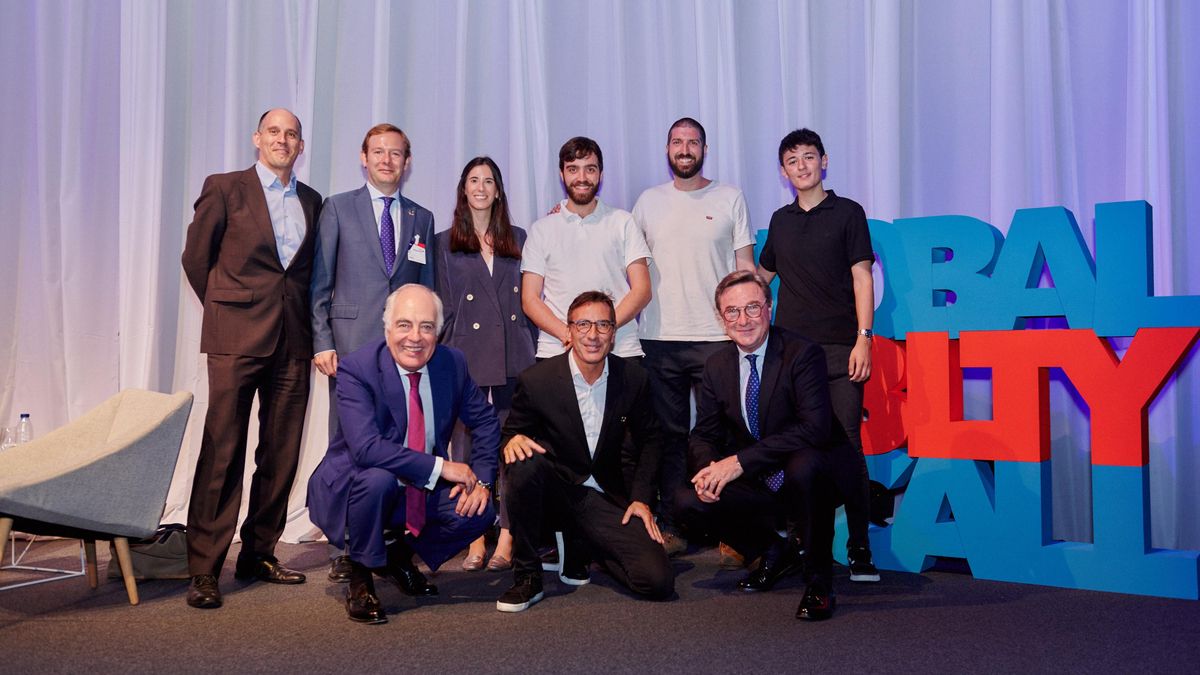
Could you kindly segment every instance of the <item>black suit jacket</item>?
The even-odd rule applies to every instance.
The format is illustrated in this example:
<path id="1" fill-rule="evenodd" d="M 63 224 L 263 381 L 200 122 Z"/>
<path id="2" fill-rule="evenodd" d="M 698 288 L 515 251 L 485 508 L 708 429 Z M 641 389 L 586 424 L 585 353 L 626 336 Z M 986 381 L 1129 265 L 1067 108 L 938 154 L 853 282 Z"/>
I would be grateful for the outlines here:
<path id="1" fill-rule="evenodd" d="M 309 289 L 321 196 L 316 191 L 297 181 L 297 194 L 306 219 L 305 237 L 286 270 L 279 260 L 272 223 L 258 173 L 253 166 L 245 170 L 208 176 L 195 205 L 195 216 L 187 231 L 182 263 L 188 281 L 204 307 L 200 346 L 203 353 L 266 357 L 275 351 L 281 330 L 287 332 L 288 357 L 298 359 L 312 357 L 312 330 L 309 309 Z"/>
<path id="2" fill-rule="evenodd" d="M 761 374 L 759 413 L 760 440 L 754 439 L 741 412 L 739 361 L 743 356 L 732 341 L 708 359 L 705 366 L 700 394 L 697 401 L 697 422 L 690 436 L 689 451 L 693 473 L 712 462 L 736 453 L 745 475 L 754 476 L 780 469 L 791 453 L 803 448 L 827 449 L 841 428 L 833 424 L 824 353 L 819 345 L 779 327 L 771 327 Z"/>
<path id="3" fill-rule="evenodd" d="M 653 481 L 661 457 L 662 441 L 660 425 L 654 414 L 646 372 L 638 365 L 611 354 L 607 357 L 609 371 L 604 413 L 594 458 L 590 456 L 568 361 L 570 351 L 531 366 L 519 376 L 511 410 L 503 429 L 501 448 L 516 434 L 525 434 L 547 450 L 544 457 L 563 480 L 579 486 L 591 475 L 605 492 L 624 508 L 633 500 L 650 504 L 654 488 Z M 625 443 L 627 435 L 633 442 Z"/>

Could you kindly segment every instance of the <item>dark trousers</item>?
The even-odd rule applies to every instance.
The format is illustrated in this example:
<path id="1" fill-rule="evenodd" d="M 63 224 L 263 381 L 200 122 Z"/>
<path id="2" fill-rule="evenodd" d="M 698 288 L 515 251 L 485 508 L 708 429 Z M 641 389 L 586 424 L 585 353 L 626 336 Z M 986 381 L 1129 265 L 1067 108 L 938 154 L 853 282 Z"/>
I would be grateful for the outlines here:
<path id="1" fill-rule="evenodd" d="M 349 536 L 348 553 L 352 560 L 370 568 L 379 568 L 387 565 L 385 534 L 392 531 L 398 536 L 404 531 L 406 519 L 406 490 L 418 488 L 401 486 L 391 472 L 378 468 L 359 469 L 352 480 L 348 498 L 347 515 Z M 426 522 L 418 537 L 404 535 L 409 546 L 434 571 L 489 528 L 496 517 L 490 502 L 482 515 L 461 516 L 454 512 L 458 499 L 449 497 L 453 485 L 440 481 L 433 490 L 426 494 Z"/>
<path id="2" fill-rule="evenodd" d="M 602 565 L 616 580 L 636 594 L 653 599 L 665 599 L 674 593 L 674 573 L 662 546 L 649 537 L 642 520 L 633 517 L 627 525 L 621 524 L 625 509 L 608 496 L 588 487 L 571 484 L 559 476 L 545 455 L 535 455 L 531 458 L 509 465 L 509 489 L 506 495 L 514 540 L 514 570 L 517 575 L 530 574 L 541 575 L 541 561 L 536 550 L 545 517 L 555 528 L 564 530 L 569 540 L 582 540 L 594 560 Z"/>
<path id="3" fill-rule="evenodd" d="M 714 342 L 641 340 L 645 355 L 643 366 L 648 371 L 654 406 L 665 436 L 658 479 L 659 503 L 656 509 L 660 526 L 667 530 L 675 530 L 673 517 L 675 496 L 679 489 L 687 485 L 690 478 L 687 474 L 687 447 L 691 418 L 690 398 L 700 387 L 705 361 L 724 345 L 723 341 Z"/>
<path id="4" fill-rule="evenodd" d="M 793 522 L 804 542 L 808 572 L 814 580 L 822 580 L 828 583 L 832 580 L 833 503 L 829 487 L 829 459 L 827 451 L 809 448 L 794 451 L 784 467 L 785 477 L 783 488 L 771 493 L 760 476 L 744 475 L 726 486 L 715 503 L 702 502 L 692 488 L 681 488 L 677 493 L 677 517 L 680 523 L 690 528 L 710 531 L 749 560 L 762 555 L 771 544 L 779 539 L 777 532 L 785 522 Z"/>
<path id="5" fill-rule="evenodd" d="M 832 407 L 836 423 L 842 427 L 851 444 L 839 444 L 831 449 L 831 475 L 840 500 L 844 502 L 849 534 L 847 548 L 869 548 L 868 528 L 869 524 L 869 475 L 862 449 L 860 428 L 862 421 L 864 384 L 849 381 L 848 364 L 851 347 L 845 345 L 827 344 L 821 346 L 825 350 Z"/>
<path id="6" fill-rule="evenodd" d="M 251 409 L 256 393 L 259 399 L 259 433 L 247 515 L 241 530 L 241 557 L 273 558 L 273 550 L 284 528 L 289 494 L 296 474 L 309 390 L 310 359 L 288 359 L 285 338 L 283 334 L 272 357 L 208 354 L 209 404 L 189 503 L 187 529 L 189 572 L 193 575 L 208 574 L 219 575 L 234 534 L 240 507 Z"/>
<path id="7" fill-rule="evenodd" d="M 490 394 L 490 398 L 502 429 L 512 406 L 512 398 L 515 391 L 516 378 L 508 378 L 503 386 L 480 387 L 486 395 Z M 470 461 L 472 446 L 470 431 L 459 421 L 453 430 L 450 451 L 450 460 L 466 463 Z M 495 495 L 498 499 L 498 523 L 501 528 L 509 528 L 509 518 L 502 494 L 507 490 L 507 471 L 500 451 Z"/>

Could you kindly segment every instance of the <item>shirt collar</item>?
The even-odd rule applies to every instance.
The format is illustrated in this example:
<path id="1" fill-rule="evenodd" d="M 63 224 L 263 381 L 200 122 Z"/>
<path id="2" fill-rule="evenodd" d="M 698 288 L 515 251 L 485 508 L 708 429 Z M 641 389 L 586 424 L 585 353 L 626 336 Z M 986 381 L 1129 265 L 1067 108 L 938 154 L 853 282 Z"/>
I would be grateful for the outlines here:
<path id="1" fill-rule="evenodd" d="M 833 207 L 837 197 L 835 193 L 832 189 L 826 189 L 826 196 L 818 205 L 807 211 L 801 209 L 798 203 L 798 198 L 794 199 L 788 206 L 790 211 L 797 213 L 812 213 L 821 210 L 834 208 Z"/>
<path id="2" fill-rule="evenodd" d="M 296 175 L 292 172 L 289 179 L 289 184 L 284 188 L 277 175 L 260 162 L 256 162 L 255 167 L 261 183 L 264 189 L 270 189 L 277 187 L 286 191 L 295 191 L 297 182 Z"/>
<path id="3" fill-rule="evenodd" d="M 366 185 L 372 201 L 379 199 L 382 197 L 390 197 L 398 201 L 400 196 L 400 192 L 398 188 L 393 193 L 386 195 L 379 190 L 368 181 Z"/>
<path id="4" fill-rule="evenodd" d="M 588 387 L 593 387 L 607 380 L 609 369 L 607 356 L 605 357 L 603 369 L 601 375 L 594 383 L 588 384 L 575 360 L 575 354 L 573 350 L 569 350 L 568 355 L 569 368 L 574 381 Z"/>
<path id="5" fill-rule="evenodd" d="M 414 372 L 418 372 L 422 374 L 422 379 L 427 378 L 429 373 L 428 368 L 428 362 L 416 371 L 410 371 L 401 366 L 399 363 L 396 363 L 396 369 L 403 379 L 407 379 L 407 375 Z"/>
<path id="6" fill-rule="evenodd" d="M 769 341 L 769 332 L 768 330 L 767 338 L 759 347 L 752 352 L 743 352 L 739 345 L 738 349 L 739 359 L 744 359 L 747 355 L 752 354 L 758 355 L 757 356 L 756 362 L 760 368 L 763 362 Z"/>
<path id="7" fill-rule="evenodd" d="M 569 200 L 565 198 L 559 203 L 560 207 L 559 212 L 568 223 L 591 223 L 600 220 L 610 208 L 597 197 L 596 199 L 597 205 L 595 210 L 585 218 L 582 218 L 577 214 L 568 209 L 567 206 Z"/>

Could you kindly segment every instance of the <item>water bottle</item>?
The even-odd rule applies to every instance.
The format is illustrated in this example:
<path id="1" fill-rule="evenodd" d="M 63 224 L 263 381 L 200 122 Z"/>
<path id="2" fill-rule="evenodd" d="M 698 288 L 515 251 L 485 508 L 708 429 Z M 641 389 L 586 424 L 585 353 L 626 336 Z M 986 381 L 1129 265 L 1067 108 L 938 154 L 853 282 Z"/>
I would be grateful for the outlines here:
<path id="1" fill-rule="evenodd" d="M 33 437 L 33 430 L 29 413 L 21 413 L 19 417 L 19 422 L 17 428 L 17 440 L 18 444 L 31 441 Z"/>

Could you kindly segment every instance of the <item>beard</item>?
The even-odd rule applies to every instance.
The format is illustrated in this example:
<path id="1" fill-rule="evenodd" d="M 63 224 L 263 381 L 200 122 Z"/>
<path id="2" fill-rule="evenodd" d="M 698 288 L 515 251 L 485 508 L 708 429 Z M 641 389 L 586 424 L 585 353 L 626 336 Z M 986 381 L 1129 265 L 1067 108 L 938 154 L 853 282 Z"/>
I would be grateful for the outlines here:
<path id="1" fill-rule="evenodd" d="M 697 157 L 689 154 L 685 154 L 674 157 L 668 157 L 669 164 L 673 174 L 679 178 L 684 179 L 688 179 L 693 177 L 700 173 L 704 162 L 704 155 Z M 681 168 L 676 162 L 683 157 L 690 157 L 696 159 L 688 169 Z"/>
<path id="2" fill-rule="evenodd" d="M 567 195 L 571 202 L 579 206 L 585 206 L 591 203 L 595 198 L 598 191 L 598 184 L 582 183 L 577 182 L 567 187 Z"/>

